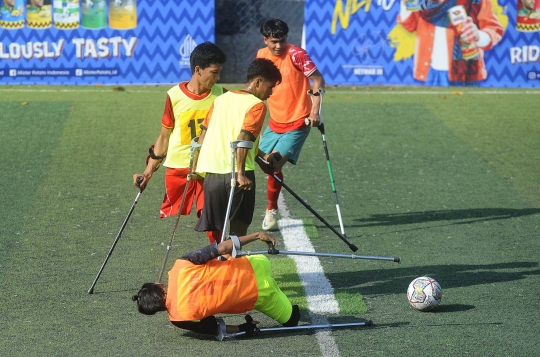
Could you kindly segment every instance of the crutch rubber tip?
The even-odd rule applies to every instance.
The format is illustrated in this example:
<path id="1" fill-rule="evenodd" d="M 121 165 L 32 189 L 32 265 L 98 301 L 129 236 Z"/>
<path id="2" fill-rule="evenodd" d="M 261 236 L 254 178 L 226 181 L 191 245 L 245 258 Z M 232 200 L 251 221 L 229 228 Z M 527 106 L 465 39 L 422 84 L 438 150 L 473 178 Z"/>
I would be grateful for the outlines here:
<path id="1" fill-rule="evenodd" d="M 350 244 L 349 247 L 353 252 L 355 252 L 359 249 L 353 244 Z"/>
<path id="2" fill-rule="evenodd" d="M 88 294 L 93 294 L 93 288 L 92 288 L 88 290 L 87 293 Z"/>
<path id="3" fill-rule="evenodd" d="M 394 262 L 397 262 L 398 264 L 401 263 L 401 257 L 394 257 Z"/>
<path id="4" fill-rule="evenodd" d="M 366 320 L 365 326 L 372 326 L 373 325 L 373 321 L 372 320 L 368 320 L 367 322 Z"/>

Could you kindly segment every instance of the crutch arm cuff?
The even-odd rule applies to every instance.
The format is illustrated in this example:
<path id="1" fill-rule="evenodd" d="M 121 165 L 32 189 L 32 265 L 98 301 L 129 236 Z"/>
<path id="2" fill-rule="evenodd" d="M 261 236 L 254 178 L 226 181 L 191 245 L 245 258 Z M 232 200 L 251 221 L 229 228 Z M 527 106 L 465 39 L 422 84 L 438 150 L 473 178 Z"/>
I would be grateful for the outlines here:
<path id="1" fill-rule="evenodd" d="M 236 148 L 241 148 L 252 149 L 253 147 L 253 142 L 248 140 L 241 140 L 232 142 L 230 144 Z"/>
<path id="2" fill-rule="evenodd" d="M 232 240 L 232 244 L 233 243 L 231 256 L 234 258 L 241 252 L 241 244 L 239 239 L 238 236 L 234 235 L 230 235 L 232 236 L 228 237 Z"/>

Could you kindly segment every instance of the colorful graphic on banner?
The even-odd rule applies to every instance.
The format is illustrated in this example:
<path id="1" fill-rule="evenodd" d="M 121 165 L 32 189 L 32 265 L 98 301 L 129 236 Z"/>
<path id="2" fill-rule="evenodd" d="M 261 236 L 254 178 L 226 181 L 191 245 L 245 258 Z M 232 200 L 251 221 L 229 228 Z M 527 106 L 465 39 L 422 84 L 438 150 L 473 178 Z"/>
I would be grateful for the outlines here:
<path id="1" fill-rule="evenodd" d="M 540 0 L 376 0 L 309 0 L 305 5 L 306 48 L 330 84 L 371 84 L 446 86 L 463 85 L 489 87 L 540 87 L 540 5 Z"/>
<path id="2" fill-rule="evenodd" d="M 71 84 L 82 85 L 105 84 L 170 84 L 191 78 L 189 56 L 196 45 L 205 41 L 214 41 L 214 2 L 191 0 L 158 1 L 112 0 L 0 0 L 0 71 L 0 84 Z"/>

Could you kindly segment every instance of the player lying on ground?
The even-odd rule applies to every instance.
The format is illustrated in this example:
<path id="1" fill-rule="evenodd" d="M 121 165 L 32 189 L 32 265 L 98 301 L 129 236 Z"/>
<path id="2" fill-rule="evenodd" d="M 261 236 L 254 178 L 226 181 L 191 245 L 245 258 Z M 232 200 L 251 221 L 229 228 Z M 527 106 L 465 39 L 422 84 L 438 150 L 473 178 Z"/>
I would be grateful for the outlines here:
<path id="1" fill-rule="evenodd" d="M 245 256 L 222 261 L 217 257 L 231 254 L 233 249 L 233 239 L 223 242 L 213 244 L 187 254 L 178 259 L 169 273 L 168 286 L 160 283 L 146 283 L 132 299 L 136 302 L 140 313 L 152 315 L 159 311 L 167 311 L 169 319 L 175 326 L 199 333 L 217 336 L 220 330 L 215 314 L 238 314 L 253 310 L 262 312 L 285 326 L 297 326 L 301 315 L 297 305 L 292 306 L 285 294 L 281 291 L 271 276 L 271 263 L 265 255 Z M 238 238 L 241 246 L 256 240 L 275 243 L 275 239 L 269 233 L 259 232 Z M 257 321 L 237 325 L 227 325 L 226 332 L 231 333 L 243 331 L 248 335 L 258 332 Z"/>

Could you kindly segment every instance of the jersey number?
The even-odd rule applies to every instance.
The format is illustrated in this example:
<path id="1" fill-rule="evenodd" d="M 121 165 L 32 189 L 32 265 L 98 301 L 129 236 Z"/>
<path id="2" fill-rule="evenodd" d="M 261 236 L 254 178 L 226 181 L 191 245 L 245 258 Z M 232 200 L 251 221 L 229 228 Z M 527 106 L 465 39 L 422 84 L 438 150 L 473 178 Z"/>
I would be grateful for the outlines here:
<path id="1" fill-rule="evenodd" d="M 204 118 L 200 118 L 196 119 L 191 119 L 189 122 L 188 127 L 190 128 L 191 134 L 191 139 L 195 138 L 197 135 L 198 128 L 200 128 L 200 124 L 204 121 Z"/>

